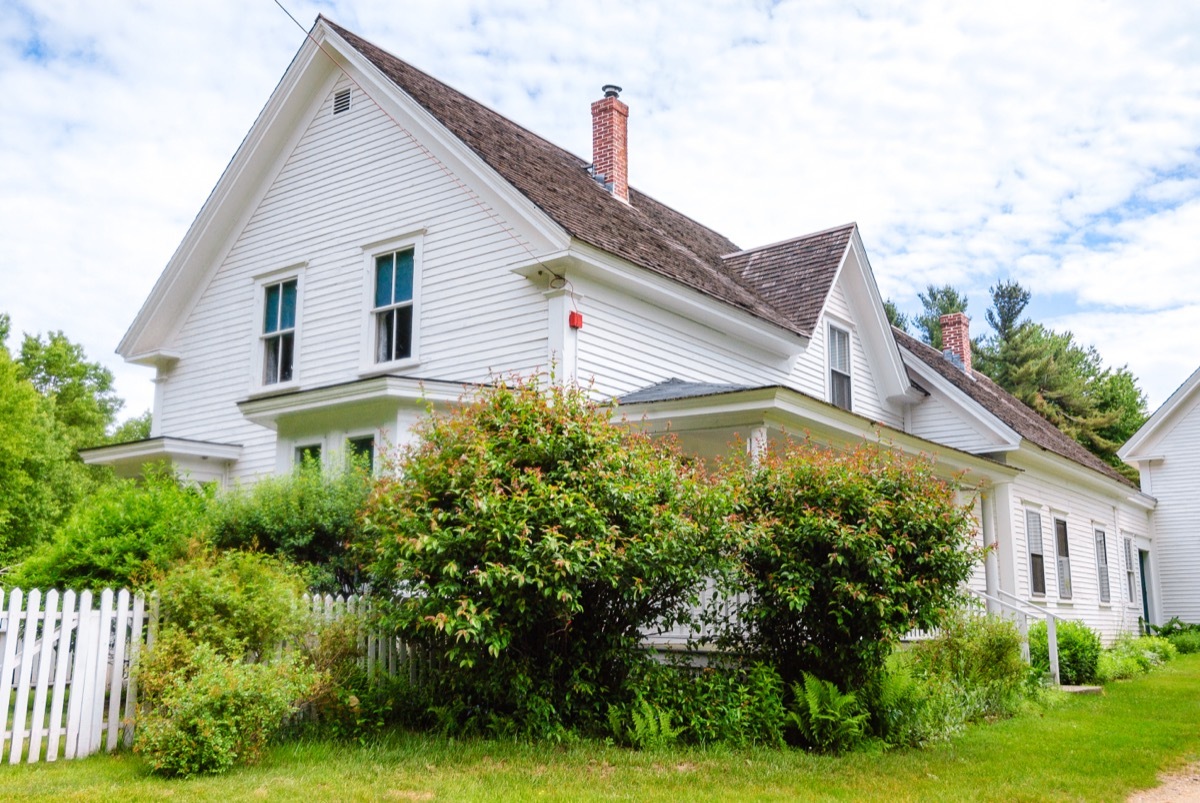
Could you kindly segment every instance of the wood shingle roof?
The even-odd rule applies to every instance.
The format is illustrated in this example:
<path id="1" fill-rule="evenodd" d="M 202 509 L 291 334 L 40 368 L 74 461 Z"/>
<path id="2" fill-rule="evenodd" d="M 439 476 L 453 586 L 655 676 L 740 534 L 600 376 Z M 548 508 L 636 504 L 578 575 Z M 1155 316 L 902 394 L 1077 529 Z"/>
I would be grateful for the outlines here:
<path id="1" fill-rule="evenodd" d="M 810 335 L 839 263 L 820 264 L 820 257 L 833 258 L 828 233 L 819 233 L 815 250 L 802 238 L 766 248 L 774 261 L 759 268 L 758 250 L 743 253 L 727 238 L 631 187 L 629 204 L 617 200 L 589 175 L 589 163 L 544 139 L 351 32 L 326 19 L 325 23 L 402 91 L 431 114 L 499 174 L 575 238 L 800 335 Z M 806 268 L 794 276 L 784 277 L 784 269 L 793 264 Z M 848 236 L 848 226 L 838 230 Z"/>

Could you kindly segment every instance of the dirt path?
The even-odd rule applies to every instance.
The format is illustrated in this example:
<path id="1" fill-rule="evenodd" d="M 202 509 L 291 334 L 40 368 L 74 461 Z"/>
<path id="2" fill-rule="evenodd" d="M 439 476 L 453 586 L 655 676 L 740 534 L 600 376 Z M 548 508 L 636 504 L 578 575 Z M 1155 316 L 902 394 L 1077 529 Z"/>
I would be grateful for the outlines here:
<path id="1" fill-rule="evenodd" d="M 1157 803 L 1195 801 L 1200 802 L 1200 761 L 1171 774 L 1160 776 L 1161 786 L 1135 793 L 1128 798 L 1128 803 Z"/>

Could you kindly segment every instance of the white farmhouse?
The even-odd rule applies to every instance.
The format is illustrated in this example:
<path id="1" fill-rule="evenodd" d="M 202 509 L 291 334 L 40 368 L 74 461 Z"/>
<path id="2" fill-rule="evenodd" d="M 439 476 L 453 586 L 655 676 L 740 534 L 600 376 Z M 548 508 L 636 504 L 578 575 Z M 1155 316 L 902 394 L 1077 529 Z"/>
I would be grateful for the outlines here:
<path id="1" fill-rule="evenodd" d="M 1148 577 L 1157 571 L 1161 579 L 1161 620 L 1177 617 L 1189 623 L 1200 622 L 1200 369 L 1197 369 L 1168 399 L 1118 452 L 1119 456 L 1139 469 L 1142 487 L 1159 501 L 1154 516 L 1153 551 L 1147 541 L 1124 547 L 1134 549 L 1131 583 L 1139 580 L 1145 589 L 1154 589 Z M 1153 608 L 1159 603 L 1148 595 L 1143 604 Z"/>
<path id="2" fill-rule="evenodd" d="M 1130 549 L 1150 551 L 1152 499 L 971 368 L 966 315 L 946 318 L 946 356 L 889 327 L 857 225 L 851 224 L 747 250 L 628 185 L 627 107 L 613 86 L 591 107 L 595 150 L 591 161 L 574 156 L 324 18 L 320 17 L 118 347 L 125 359 L 157 368 L 152 438 L 88 451 L 84 458 L 131 474 L 146 461 L 169 460 L 196 479 L 228 483 L 286 471 L 305 454 L 335 461 L 346 448 L 374 455 L 386 443 L 401 443 L 429 403 L 452 405 L 465 389 L 503 375 L 553 371 L 557 381 L 587 381 L 601 397 L 617 397 L 628 419 L 656 431 L 670 427 L 698 455 L 722 454 L 738 437 L 752 449 L 788 433 L 836 444 L 878 439 L 905 451 L 929 454 L 975 498 L 980 538 L 993 549 L 974 586 L 1088 623 L 1110 638 L 1157 614 L 1152 571 L 1140 572 Z"/>

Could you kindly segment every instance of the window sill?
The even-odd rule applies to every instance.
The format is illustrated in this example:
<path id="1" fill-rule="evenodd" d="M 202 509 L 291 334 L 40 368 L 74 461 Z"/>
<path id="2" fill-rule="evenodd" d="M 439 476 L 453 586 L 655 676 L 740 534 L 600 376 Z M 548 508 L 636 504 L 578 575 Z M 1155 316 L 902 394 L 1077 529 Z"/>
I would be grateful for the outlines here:
<path id="1" fill-rule="evenodd" d="M 404 371 L 419 367 L 422 362 L 416 358 L 411 359 L 400 360 L 384 363 L 374 363 L 360 367 L 358 374 L 359 378 L 367 378 L 395 373 L 399 371 Z"/>
<path id="2" fill-rule="evenodd" d="M 296 391 L 301 387 L 299 381 L 292 381 L 284 382 L 267 385 L 261 385 L 257 386 L 250 391 L 248 395 L 248 399 L 253 399 L 264 398 Z"/>

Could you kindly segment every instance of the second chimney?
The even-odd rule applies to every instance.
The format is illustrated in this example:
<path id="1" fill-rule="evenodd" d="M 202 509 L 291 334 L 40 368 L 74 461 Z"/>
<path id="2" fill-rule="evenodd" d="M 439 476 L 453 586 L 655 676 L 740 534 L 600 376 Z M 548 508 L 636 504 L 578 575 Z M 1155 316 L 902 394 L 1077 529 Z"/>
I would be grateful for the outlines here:
<path id="1" fill-rule="evenodd" d="M 628 106 L 618 99 L 621 88 L 613 85 L 604 85 L 605 97 L 591 105 L 593 128 L 593 169 L 598 179 L 602 176 L 604 184 L 614 196 L 628 204 L 627 122 L 629 111 Z"/>
<path id="2" fill-rule="evenodd" d="M 972 369 L 971 344 L 969 330 L 969 318 L 963 311 L 941 316 L 939 320 L 941 326 L 943 354 L 956 363 L 970 377 Z"/>

